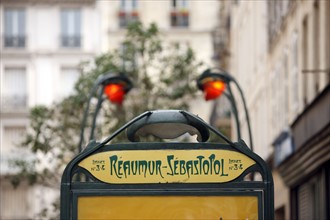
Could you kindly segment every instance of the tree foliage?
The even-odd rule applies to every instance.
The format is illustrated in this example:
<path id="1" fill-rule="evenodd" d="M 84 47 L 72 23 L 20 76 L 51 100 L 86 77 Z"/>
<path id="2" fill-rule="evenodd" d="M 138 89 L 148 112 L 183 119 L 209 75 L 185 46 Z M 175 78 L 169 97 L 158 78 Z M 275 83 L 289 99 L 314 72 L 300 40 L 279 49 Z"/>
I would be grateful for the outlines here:
<path id="1" fill-rule="evenodd" d="M 175 43 L 165 43 L 156 25 L 152 24 L 147 27 L 138 22 L 128 27 L 126 35 L 121 48 L 98 56 L 93 60 L 80 64 L 81 75 L 75 86 L 73 94 L 50 106 L 37 106 L 31 109 L 30 120 L 30 127 L 22 145 L 35 155 L 33 160 L 16 160 L 12 162 L 19 171 L 18 175 L 12 177 L 13 184 L 17 185 L 23 179 L 28 179 L 31 184 L 37 183 L 54 188 L 60 188 L 60 179 L 65 166 L 77 153 L 79 138 L 80 127 L 90 91 L 97 78 L 101 75 L 108 72 L 125 74 L 132 80 L 134 87 L 126 97 L 123 105 L 117 105 L 104 101 L 97 122 L 96 139 L 100 140 L 109 135 L 130 119 L 148 110 L 163 109 L 188 109 L 190 100 L 194 97 L 196 90 L 194 80 L 201 64 L 197 62 L 193 50 L 187 45 Z M 92 99 L 89 115 L 89 120 L 95 108 L 96 97 Z M 117 141 L 122 141 L 125 135 L 118 137 Z M 90 127 L 91 123 L 88 119 L 86 128 Z M 86 129 L 87 134 L 90 129 Z"/>

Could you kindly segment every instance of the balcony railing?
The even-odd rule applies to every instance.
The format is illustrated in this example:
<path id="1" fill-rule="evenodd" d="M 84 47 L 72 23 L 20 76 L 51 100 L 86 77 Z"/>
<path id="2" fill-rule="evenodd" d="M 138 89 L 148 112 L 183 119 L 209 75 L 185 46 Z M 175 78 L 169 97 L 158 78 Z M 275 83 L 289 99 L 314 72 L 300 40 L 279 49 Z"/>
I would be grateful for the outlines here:
<path id="1" fill-rule="evenodd" d="M 182 11 L 174 10 L 171 13 L 171 26 L 174 27 L 188 27 L 189 25 L 189 12 L 185 10 Z"/>
<path id="2" fill-rule="evenodd" d="M 23 110 L 27 109 L 27 96 L 25 95 L 2 95 L 1 98 L 1 110 Z"/>
<path id="3" fill-rule="evenodd" d="M 81 47 L 81 36 L 61 36 L 61 46 L 64 47 L 77 48 Z"/>
<path id="4" fill-rule="evenodd" d="M 26 37 L 24 36 L 12 36 L 6 35 L 8 36 L 4 36 L 4 47 L 9 47 L 20 48 L 24 48 L 26 43 Z"/>
<path id="5" fill-rule="evenodd" d="M 119 11 L 118 15 L 119 19 L 119 26 L 122 28 L 127 27 L 128 24 L 136 22 L 139 20 L 139 15 L 137 11 Z"/>

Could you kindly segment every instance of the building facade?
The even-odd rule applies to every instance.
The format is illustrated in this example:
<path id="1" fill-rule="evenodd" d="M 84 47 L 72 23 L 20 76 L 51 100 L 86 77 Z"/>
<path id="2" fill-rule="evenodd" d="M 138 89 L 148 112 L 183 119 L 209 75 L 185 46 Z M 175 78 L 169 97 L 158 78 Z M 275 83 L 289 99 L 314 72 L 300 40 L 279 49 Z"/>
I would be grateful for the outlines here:
<path id="1" fill-rule="evenodd" d="M 330 124 L 330 23 L 330 1 L 293 1 L 237 1 L 231 4 L 230 55 L 230 72 L 234 75 L 241 85 L 246 97 L 251 120 L 255 151 L 270 163 L 272 168 L 275 186 L 275 214 L 277 219 L 329 219 L 329 198 Z M 238 110 L 243 113 L 240 117 L 243 131 L 246 124 L 242 106 Z M 243 132 L 243 138 L 248 139 L 248 134 Z"/>
<path id="2" fill-rule="evenodd" d="M 101 10 L 101 34 L 102 32 L 101 48 L 102 52 L 119 48 L 123 41 L 125 34 L 125 28 L 129 22 L 133 22 L 137 20 L 141 21 L 143 24 L 148 25 L 152 23 L 156 23 L 160 31 L 162 38 L 168 43 L 180 43 L 191 47 L 195 52 L 197 60 L 204 62 L 205 66 L 213 66 L 213 60 L 212 58 L 214 49 L 213 40 L 213 32 L 218 22 L 219 14 L 219 8 L 220 2 L 217 0 L 208 1 L 198 0 L 170 0 L 154 1 L 132 0 L 115 0 L 113 1 L 100 1 L 99 6 Z M 208 121 L 212 106 L 212 103 L 206 103 L 200 98 L 191 103 L 191 111 Z M 201 104 L 204 108 L 200 108 Z M 204 68 L 199 71 L 204 71 Z"/>
<path id="3" fill-rule="evenodd" d="M 21 142 L 29 123 L 28 116 L 30 107 L 41 104 L 48 105 L 70 93 L 73 89 L 73 85 L 79 76 L 78 64 L 95 56 L 99 51 L 99 42 L 95 35 L 99 35 L 98 24 L 99 20 L 95 1 L 89 0 L 81 1 L 37 1 L 1 1 L 0 13 L 1 17 L 1 60 L 0 64 L 1 100 L 0 124 L 1 156 L 1 194 L 1 200 L 0 219 L 37 219 L 36 214 L 51 206 L 50 202 L 57 196 L 51 190 L 40 186 L 29 186 L 28 182 L 24 182 L 14 189 L 7 177 L 15 173 L 8 161 L 17 158 L 32 158 L 36 157 L 16 146 Z"/>
<path id="4" fill-rule="evenodd" d="M 6 177 L 15 174 L 8 162 L 16 157 L 35 158 L 35 156 L 28 153 L 17 147 L 29 126 L 28 116 L 30 107 L 41 104 L 50 105 L 72 92 L 73 85 L 79 76 L 78 66 L 80 62 L 92 59 L 95 55 L 120 48 L 125 35 L 125 27 L 131 22 L 138 20 L 147 25 L 152 22 L 156 23 L 165 39 L 171 42 L 183 43 L 192 47 L 196 53 L 197 59 L 202 61 L 207 65 L 211 65 L 213 52 L 212 32 L 217 23 L 219 1 L 189 0 L 169 0 L 159 1 L 125 0 L 102 1 L 88 0 L 78 1 L 74 0 L 44 1 L 39 0 L 17 1 L 5 0 L 1 2 L 0 11 L 1 23 L 0 27 L 1 41 L 0 81 L 1 95 L 0 129 L 1 151 L 1 184 L 0 219 L 36 219 L 43 209 L 53 207 L 50 203 L 59 195 L 59 191 L 53 191 L 47 188 L 39 186 L 29 186 L 28 182 L 23 182 L 15 189 Z M 207 119 L 210 109 L 210 105 L 197 100 L 192 106 L 195 113 Z M 201 102 L 203 103 L 204 109 L 199 108 Z"/>

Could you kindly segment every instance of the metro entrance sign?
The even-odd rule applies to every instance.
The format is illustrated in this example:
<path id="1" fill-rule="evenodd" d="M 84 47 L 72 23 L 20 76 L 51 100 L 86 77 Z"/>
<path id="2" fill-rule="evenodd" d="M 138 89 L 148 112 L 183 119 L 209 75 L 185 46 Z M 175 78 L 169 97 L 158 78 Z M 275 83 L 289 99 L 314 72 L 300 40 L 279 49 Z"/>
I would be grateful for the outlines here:
<path id="1" fill-rule="evenodd" d="M 213 182 L 215 183 L 228 182 L 236 178 L 242 174 L 244 170 L 255 164 L 254 161 L 246 156 L 234 151 L 217 149 L 209 150 L 193 150 L 195 145 L 191 145 L 190 150 L 174 150 L 176 145 L 170 143 L 166 150 L 133 150 L 109 151 L 95 154 L 85 159 L 79 163 L 80 167 L 84 168 L 96 178 L 101 181 L 114 184 L 145 183 L 178 183 L 176 182 L 189 183 Z M 153 144 L 154 148 L 158 144 Z M 125 144 L 121 148 L 125 149 Z M 170 146 L 174 149 L 169 150 Z"/>
<path id="2" fill-rule="evenodd" d="M 141 115 L 129 122 L 111 136 L 101 143 L 92 143 L 80 154 L 69 163 L 64 172 L 61 185 L 61 219 L 274 219 L 274 212 L 273 203 L 274 197 L 272 176 L 264 161 L 250 150 L 243 141 L 234 143 L 199 118 L 185 111 L 167 110 L 169 111 L 150 111 Z M 186 132 L 196 134 L 201 142 L 197 143 L 163 142 L 138 142 L 138 137 L 150 134 L 163 138 L 172 138 Z M 106 144 L 111 140 L 127 128 L 127 136 L 130 142 L 115 144 Z M 227 144 L 213 143 L 206 143 L 210 130 L 225 140 Z M 245 177 L 249 174 L 259 172 L 263 180 L 257 181 L 247 181 Z M 75 177 L 80 174 L 80 178 Z"/>

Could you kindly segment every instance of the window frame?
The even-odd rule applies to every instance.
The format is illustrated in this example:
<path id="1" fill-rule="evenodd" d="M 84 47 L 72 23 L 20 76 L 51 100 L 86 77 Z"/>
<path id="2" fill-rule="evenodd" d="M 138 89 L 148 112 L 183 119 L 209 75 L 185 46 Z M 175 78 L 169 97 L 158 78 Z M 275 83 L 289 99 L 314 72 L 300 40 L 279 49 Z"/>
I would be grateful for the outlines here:
<path id="1" fill-rule="evenodd" d="M 138 0 L 120 0 L 120 7 L 118 14 L 119 24 L 119 28 L 124 28 L 131 23 L 137 22 L 139 21 L 138 4 Z"/>
<path id="2" fill-rule="evenodd" d="M 5 66 L 3 70 L 2 80 L 1 85 L 1 109 L 4 110 L 26 110 L 28 107 L 28 75 L 27 68 L 24 66 Z M 12 93 L 12 91 L 7 91 L 6 87 L 7 81 L 7 77 L 6 75 L 11 71 L 22 71 L 19 73 L 23 73 L 24 79 L 23 79 L 25 86 L 25 91 L 24 91 L 20 93 Z M 22 86 L 20 86 L 20 90 L 18 91 L 22 91 Z M 17 83 L 14 84 L 17 85 Z M 14 98 L 17 97 L 16 99 Z"/>
<path id="3" fill-rule="evenodd" d="M 7 7 L 9 8 L 4 8 L 3 19 L 3 25 L 4 29 L 3 46 L 5 48 L 25 48 L 26 46 L 26 12 L 25 8 L 17 7 Z"/>
<path id="4" fill-rule="evenodd" d="M 61 8 L 60 13 L 60 44 L 62 48 L 81 48 L 82 46 L 82 12 L 80 8 Z"/>
<path id="5" fill-rule="evenodd" d="M 189 1 L 187 0 L 172 0 L 171 3 L 171 7 L 172 7 L 170 15 L 170 23 L 172 28 L 188 28 L 190 25 L 190 21 L 189 23 L 190 17 L 190 15 L 188 7 L 189 5 Z"/>

